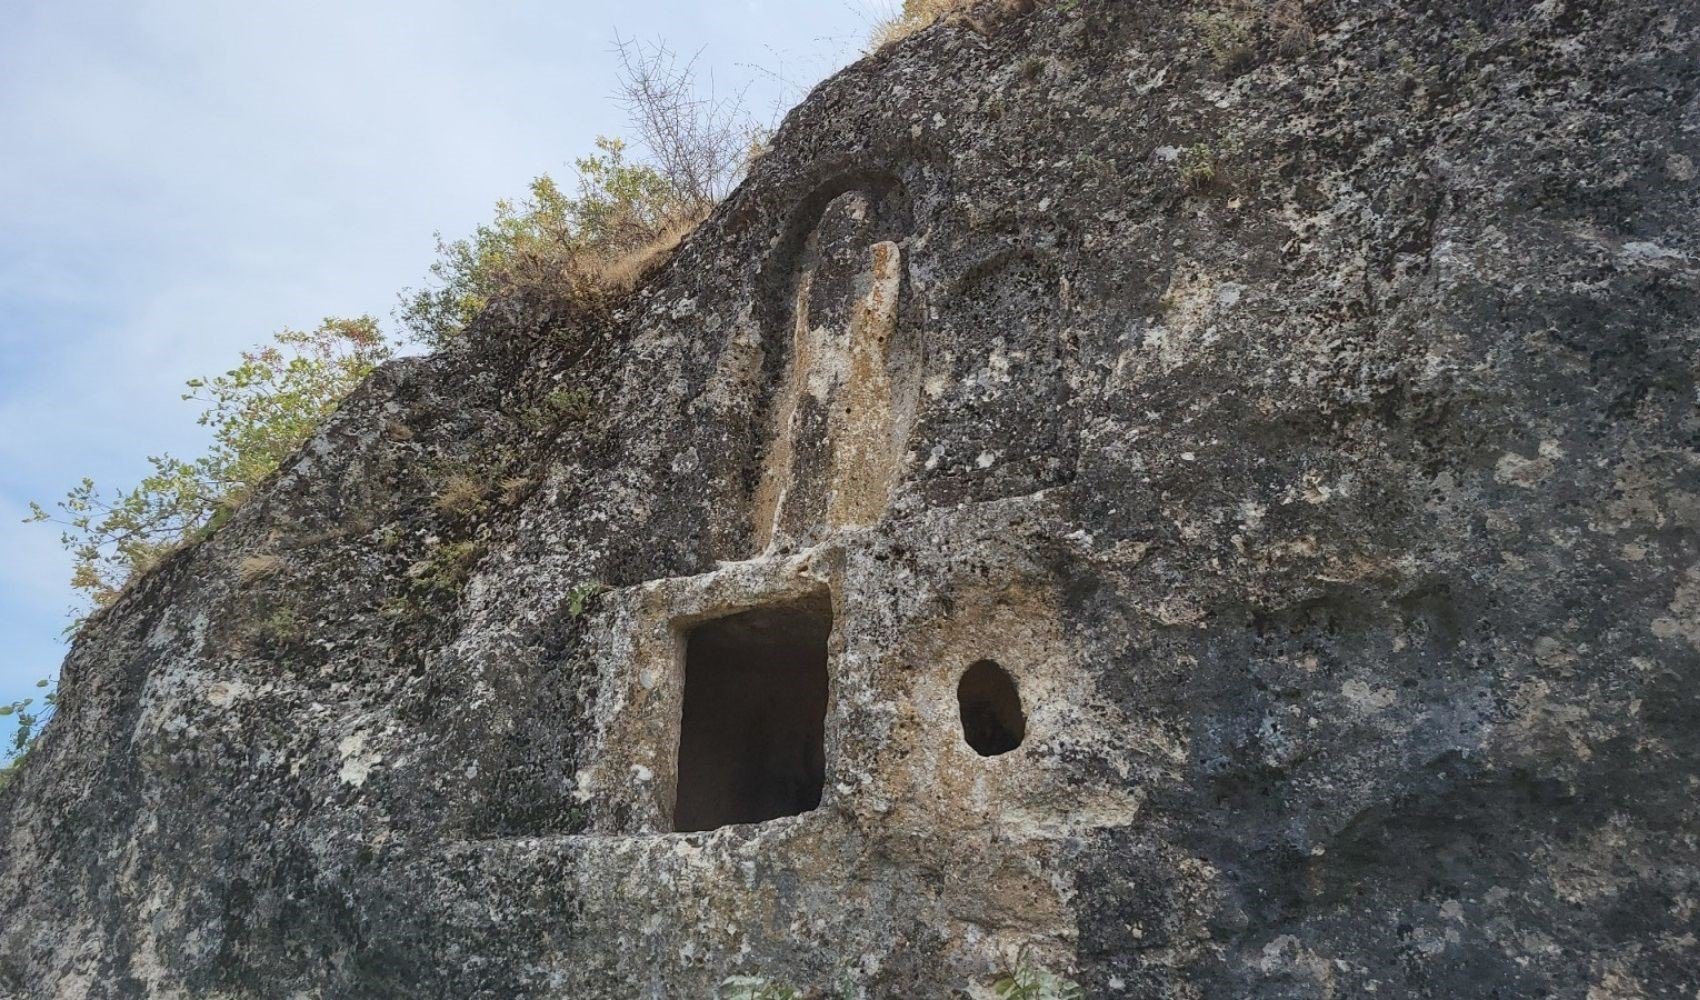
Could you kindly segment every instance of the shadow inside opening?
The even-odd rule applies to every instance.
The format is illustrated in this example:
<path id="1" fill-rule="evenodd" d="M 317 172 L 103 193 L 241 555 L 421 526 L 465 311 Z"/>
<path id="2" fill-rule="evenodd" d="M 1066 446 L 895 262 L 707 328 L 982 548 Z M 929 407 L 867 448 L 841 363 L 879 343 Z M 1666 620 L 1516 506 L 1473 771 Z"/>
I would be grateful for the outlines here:
<path id="1" fill-rule="evenodd" d="M 827 652 L 832 621 L 829 595 L 823 591 L 803 600 L 754 609 L 699 624 L 685 635 L 685 679 L 673 828 L 676 832 L 696 832 L 804 813 L 819 806 L 825 779 L 824 731 L 828 692 Z"/>

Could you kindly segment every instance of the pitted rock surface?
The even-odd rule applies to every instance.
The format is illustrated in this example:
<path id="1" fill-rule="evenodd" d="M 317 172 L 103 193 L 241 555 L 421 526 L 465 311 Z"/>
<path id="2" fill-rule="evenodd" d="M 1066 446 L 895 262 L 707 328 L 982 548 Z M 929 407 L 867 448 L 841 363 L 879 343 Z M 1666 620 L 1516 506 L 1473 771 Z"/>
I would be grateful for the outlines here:
<path id="1" fill-rule="evenodd" d="M 1695 997 L 1700 976 L 1700 12 L 1694 1 L 1325 0 L 1221 10 L 1247 20 L 1247 51 L 1218 59 L 1194 3 L 1073 0 L 955 17 L 826 81 L 790 116 L 749 179 L 628 302 L 594 313 L 533 293 L 496 304 L 456 351 L 387 365 L 228 525 L 140 580 L 82 630 L 63 669 L 60 714 L 0 801 L 0 995 L 18 997 L 707 997 L 728 974 L 760 974 L 818 996 L 946 997 L 986 983 L 1023 953 L 1104 997 Z M 806 814 L 701 833 L 672 833 L 685 633 L 695 622 L 824 596 L 832 611 L 823 801 Z M 994 659 L 1020 686 L 1026 736 L 1012 752 L 983 758 L 964 742 L 956 685 L 979 659 Z M 478 509 L 436 503 L 444 480 L 469 474 L 488 486 Z M 559 389 L 587 392 L 590 407 L 552 407 Z"/>

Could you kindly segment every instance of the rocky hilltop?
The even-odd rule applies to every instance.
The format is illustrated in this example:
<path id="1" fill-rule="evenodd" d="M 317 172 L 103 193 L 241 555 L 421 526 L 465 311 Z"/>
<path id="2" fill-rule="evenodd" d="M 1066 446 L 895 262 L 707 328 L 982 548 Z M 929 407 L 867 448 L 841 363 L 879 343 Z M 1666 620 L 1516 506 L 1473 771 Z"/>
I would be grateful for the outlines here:
<path id="1" fill-rule="evenodd" d="M 746 183 L 629 299 L 605 309 L 539 291 L 498 303 L 455 351 L 386 365 L 222 530 L 144 577 L 81 632 L 63 669 L 60 714 L 0 801 L 0 995 L 13 997 L 706 998 L 727 975 L 760 975 L 815 996 L 954 997 L 1023 959 L 1078 980 L 1090 997 L 1693 997 L 1700 984 L 1700 12 L 1695 0 L 1326 0 L 1210 9 L 1179 0 L 1070 0 L 968 11 L 840 72 L 795 109 Z"/>

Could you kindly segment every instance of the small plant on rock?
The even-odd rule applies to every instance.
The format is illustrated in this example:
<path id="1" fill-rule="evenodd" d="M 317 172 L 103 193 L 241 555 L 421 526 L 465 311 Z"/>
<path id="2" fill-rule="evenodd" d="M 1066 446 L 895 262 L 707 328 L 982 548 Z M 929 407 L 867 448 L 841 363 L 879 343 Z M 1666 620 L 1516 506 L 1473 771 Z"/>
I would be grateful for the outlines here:
<path id="1" fill-rule="evenodd" d="M 1032 12 L 1038 5 L 1038 0 L 1000 0 L 995 4 L 980 4 L 980 0 L 903 0 L 900 12 L 876 24 L 870 40 L 870 51 L 878 51 L 903 40 L 950 16 L 959 17 L 972 29 L 984 35 L 1000 16 L 1008 14 L 1024 15 Z M 1057 8 L 1064 11 L 1073 11 L 1080 0 L 1053 0 Z M 968 12 L 978 5 L 982 15 L 989 15 L 991 20 L 970 16 Z"/>
<path id="2" fill-rule="evenodd" d="M 589 581 L 576 586 L 568 593 L 568 605 L 567 609 L 569 617 L 575 619 L 583 614 L 592 600 L 608 589 L 604 584 L 596 581 Z"/>
<path id="3" fill-rule="evenodd" d="M 720 1000 L 799 1000 L 801 995 L 795 988 L 778 983 L 767 977 L 759 976 L 732 976 L 722 981 L 719 992 Z"/>
<path id="4" fill-rule="evenodd" d="M 1255 13 L 1247 9 L 1237 8 L 1229 11 L 1196 12 L 1188 16 L 1188 20 L 1210 53 L 1218 70 L 1227 75 L 1237 74 L 1249 66 L 1255 58 Z"/>
<path id="5" fill-rule="evenodd" d="M 301 617 L 292 609 L 287 607 L 277 607 L 256 621 L 253 626 L 252 643 L 258 651 L 269 654 L 285 653 L 302 641 L 305 631 Z"/>
<path id="6" fill-rule="evenodd" d="M 532 433 L 556 433 L 568 425 L 587 423 L 595 412 L 593 398 L 588 390 L 576 387 L 559 387 L 542 397 L 538 403 L 525 409 L 519 418 Z"/>
<path id="7" fill-rule="evenodd" d="M 467 517 L 475 515 L 483 509 L 486 490 L 484 483 L 469 474 L 455 473 L 444 480 L 433 503 L 439 512 L 453 517 Z"/>
<path id="8" fill-rule="evenodd" d="M 993 995 L 1000 1000 L 1084 1000 L 1085 994 L 1078 984 L 1034 963 L 1024 953 L 1018 957 L 1015 969 L 1009 974 L 997 980 L 992 987 Z"/>
<path id="9" fill-rule="evenodd" d="M 522 500 L 533 485 L 533 481 L 529 477 L 506 477 L 497 484 L 500 491 L 500 502 L 505 506 L 513 506 Z"/>
<path id="10" fill-rule="evenodd" d="M 482 554 L 481 546 L 472 541 L 439 543 L 426 558 L 409 568 L 408 573 L 418 584 L 429 590 L 447 594 L 458 593 L 468 580 Z"/>
<path id="11" fill-rule="evenodd" d="M 1293 58 L 1302 54 L 1315 44 L 1316 37 L 1315 33 L 1303 16 L 1302 8 L 1296 3 L 1283 3 L 1276 10 L 1273 16 L 1275 26 L 1278 32 L 1276 46 L 1278 54 L 1285 58 Z"/>
<path id="12" fill-rule="evenodd" d="M 587 389 L 572 387 L 560 387 L 551 392 L 545 399 L 545 403 L 551 415 L 557 420 L 579 422 L 588 418 L 593 413 L 593 405 L 591 396 Z"/>
<path id="13" fill-rule="evenodd" d="M 967 5 L 961 0 L 904 0 L 900 12 L 877 25 L 870 40 L 870 49 L 877 51 L 899 42 L 930 26 L 952 10 Z"/>
<path id="14" fill-rule="evenodd" d="M 0 750 L 0 789 L 7 784 L 21 761 L 33 748 L 45 723 L 53 713 L 59 696 L 54 681 L 43 679 L 36 682 L 36 687 L 45 690 L 40 708 L 36 706 L 35 698 L 24 698 L 0 706 L 0 718 L 13 717 L 16 721 L 16 726 L 9 741 Z"/>
<path id="15" fill-rule="evenodd" d="M 1183 151 L 1178 158 L 1177 163 L 1181 185 L 1187 191 L 1194 194 L 1206 192 L 1217 182 L 1219 170 L 1216 153 L 1209 145 L 1197 144 Z"/>

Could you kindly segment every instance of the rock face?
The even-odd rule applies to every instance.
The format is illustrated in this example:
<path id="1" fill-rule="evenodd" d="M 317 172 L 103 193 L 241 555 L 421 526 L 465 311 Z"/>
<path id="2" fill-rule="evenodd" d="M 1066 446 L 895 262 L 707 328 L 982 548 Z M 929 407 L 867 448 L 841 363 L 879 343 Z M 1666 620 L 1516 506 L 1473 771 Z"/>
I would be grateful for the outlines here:
<path id="1" fill-rule="evenodd" d="M 838 74 L 794 112 L 749 181 L 622 307 L 600 313 L 524 295 L 492 308 L 461 350 L 383 368 L 231 524 L 146 577 L 81 633 L 63 670 L 61 713 L 0 804 L 0 995 L 23 997 L 706 997 L 729 974 L 759 974 L 819 996 L 952 997 L 1026 956 L 1107 997 L 1694 997 L 1700 981 L 1700 13 L 1694 0 L 1309 2 L 1206 10 L 1179 0 L 1078 0 L 961 16 Z"/>

